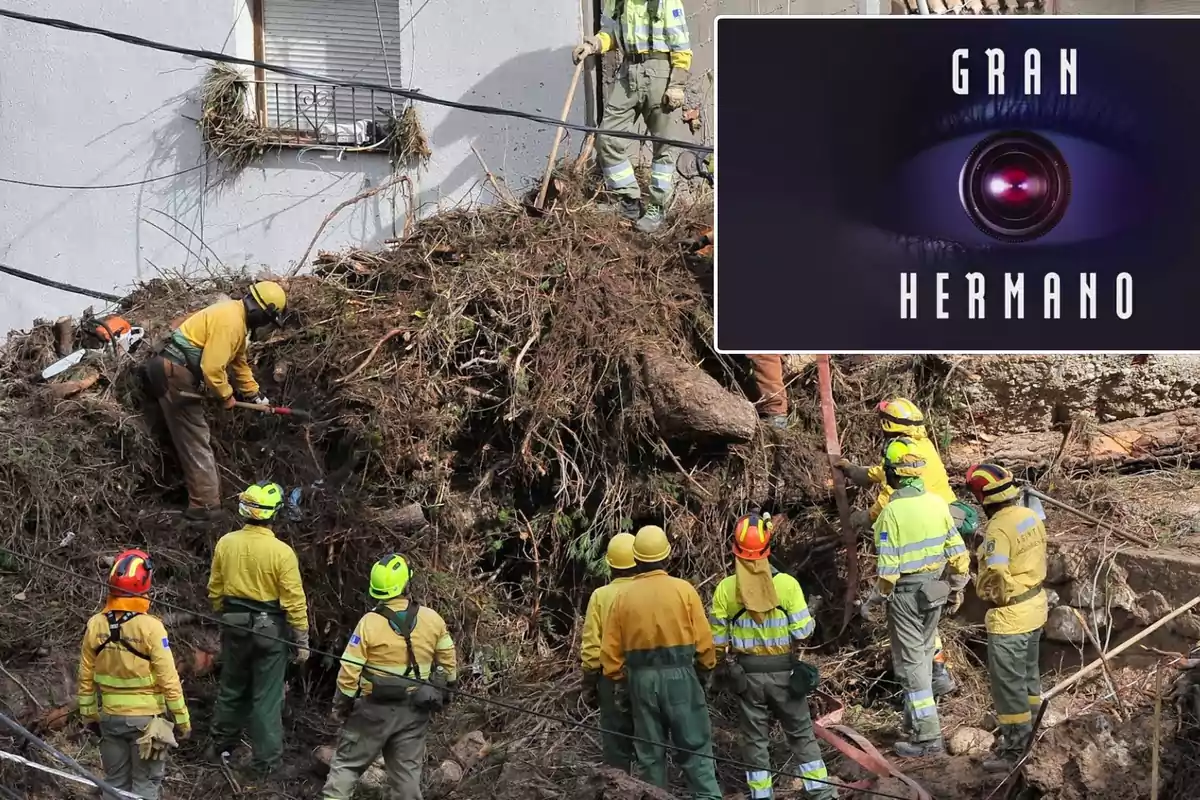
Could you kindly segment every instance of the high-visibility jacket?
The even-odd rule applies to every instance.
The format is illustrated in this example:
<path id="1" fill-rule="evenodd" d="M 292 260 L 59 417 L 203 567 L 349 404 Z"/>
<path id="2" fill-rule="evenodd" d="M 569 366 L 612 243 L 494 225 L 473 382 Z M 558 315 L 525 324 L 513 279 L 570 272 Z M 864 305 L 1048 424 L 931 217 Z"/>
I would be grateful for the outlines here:
<path id="1" fill-rule="evenodd" d="M 978 552 L 979 563 L 976 585 L 978 596 L 992 606 L 986 613 L 985 622 L 988 632 L 1000 634 L 1028 633 L 1041 627 L 1047 622 L 1048 608 L 1046 593 L 1041 587 L 1047 573 L 1047 537 L 1045 527 L 1034 511 L 1019 505 L 1012 505 L 999 510 L 988 520 L 982 544 Z"/>
<path id="2" fill-rule="evenodd" d="M 586 673 L 600 670 L 600 656 L 605 623 L 617 594 L 623 587 L 634 579 L 631 577 L 619 577 L 613 579 L 610 583 L 597 589 L 591 594 L 586 609 L 581 648 L 581 666 Z"/>
<path id="3" fill-rule="evenodd" d="M 228 399 L 235 391 L 229 384 L 226 371 L 231 372 L 239 392 L 246 396 L 257 394 L 260 390 L 247 360 L 248 338 L 248 325 L 243 300 L 228 300 L 211 305 L 188 317 L 179 327 L 172 339 L 188 357 L 189 365 L 197 360 L 205 382 L 219 398 Z"/>
<path id="4" fill-rule="evenodd" d="M 684 7 L 681 0 L 604 0 L 601 12 L 601 30 L 598 36 L 604 53 L 616 49 L 632 54 L 669 53 L 672 67 L 689 71 L 693 56 Z"/>
<path id="5" fill-rule="evenodd" d="M 168 709 L 178 725 L 190 724 L 190 718 L 165 627 L 158 618 L 147 613 L 150 601 L 137 598 L 112 598 L 106 605 L 104 611 L 89 618 L 82 642 L 77 692 L 80 715 L 88 719 L 97 719 L 100 710 L 114 716 L 158 716 Z M 120 641 L 113 640 L 114 627 Z"/>
<path id="6" fill-rule="evenodd" d="M 338 689 L 347 696 L 370 695 L 372 690 L 371 676 L 380 672 L 389 676 L 404 676 L 409 665 L 407 646 L 402 634 L 393 629 L 387 618 L 373 611 L 361 617 L 343 653 L 343 658 L 337 680 Z M 413 647 L 415 664 L 422 680 L 428 680 L 435 665 L 446 673 L 446 680 L 453 683 L 457 678 L 457 662 L 455 645 L 444 620 L 436 611 L 425 606 L 419 606 L 416 619 L 410 635 Z M 402 615 L 410 606 L 407 598 L 396 598 L 383 603 L 386 607 Z"/>
<path id="7" fill-rule="evenodd" d="M 925 491 L 918 481 L 894 492 L 873 526 L 877 556 L 877 586 L 881 594 L 889 595 L 901 575 L 929 572 L 940 572 L 949 561 L 951 574 L 967 575 L 970 568 L 970 556 L 950 514 L 948 503 L 940 497 Z"/>
<path id="8" fill-rule="evenodd" d="M 792 645 L 810 636 L 815 629 L 815 623 L 808 609 L 803 591 L 793 576 L 775 570 L 772 578 L 779 604 L 777 608 L 764 614 L 763 622 L 756 622 L 738 600 L 736 575 L 727 576 L 717 586 L 711 603 L 710 623 L 718 658 L 728 649 L 737 654 L 756 655 L 785 655 L 791 652 Z"/>
<path id="9" fill-rule="evenodd" d="M 914 450 L 926 463 L 925 470 L 921 477 L 927 492 L 939 496 L 948 503 L 953 503 L 958 499 L 950 486 L 946 470 L 934 443 L 927 435 L 925 426 L 919 426 L 906 435 L 914 442 Z M 893 490 L 887 483 L 885 470 L 882 463 L 868 468 L 868 479 L 881 485 L 878 495 L 870 510 L 870 518 L 873 523 L 890 500 Z"/>
<path id="10" fill-rule="evenodd" d="M 226 599 L 240 599 L 259 604 L 278 605 L 287 618 L 289 627 L 297 631 L 308 631 L 307 606 L 296 554 L 292 547 L 279 540 L 269 528 L 247 524 L 243 529 L 223 535 L 214 549 L 208 593 L 215 610 L 223 611 Z"/>
<path id="11" fill-rule="evenodd" d="M 713 670 L 717 664 L 712 633 L 703 604 L 694 587 L 686 581 L 672 577 L 662 570 L 655 570 L 635 576 L 616 596 L 605 625 L 601 654 L 601 664 L 605 677 L 621 681 L 627 668 L 694 665 L 703 670 Z"/>

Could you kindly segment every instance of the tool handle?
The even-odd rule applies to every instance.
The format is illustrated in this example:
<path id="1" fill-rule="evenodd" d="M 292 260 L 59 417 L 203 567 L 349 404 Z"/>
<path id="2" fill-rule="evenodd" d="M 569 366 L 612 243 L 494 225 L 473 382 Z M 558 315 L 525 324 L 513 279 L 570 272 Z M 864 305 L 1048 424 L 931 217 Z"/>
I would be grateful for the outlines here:
<path id="1" fill-rule="evenodd" d="M 240 401 L 235 401 L 233 407 L 262 413 L 293 417 L 304 420 L 312 419 L 310 415 L 306 412 L 283 406 L 270 406 Z M 183 391 L 178 394 L 183 397 L 196 400 L 207 400 L 208 398 L 196 393 Z"/>

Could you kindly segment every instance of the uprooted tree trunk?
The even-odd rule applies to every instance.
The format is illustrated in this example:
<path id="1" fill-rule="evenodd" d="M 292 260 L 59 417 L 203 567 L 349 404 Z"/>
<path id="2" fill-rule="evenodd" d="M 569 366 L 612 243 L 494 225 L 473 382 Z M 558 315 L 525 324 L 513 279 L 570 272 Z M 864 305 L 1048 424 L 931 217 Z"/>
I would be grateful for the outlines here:
<path id="1" fill-rule="evenodd" d="M 1153 460 L 1182 458 L 1187 460 L 1200 454 L 1200 409 L 1189 408 L 1152 416 L 1133 418 L 1102 424 L 1093 429 L 1070 435 L 1067 445 L 1063 448 L 1063 434 L 1059 432 L 1026 433 L 1000 437 L 986 444 L 968 444 L 952 449 L 952 461 L 957 465 L 964 466 L 984 457 L 1013 469 L 1048 467 L 1056 461 L 1063 469 L 1113 468 Z"/>
<path id="2" fill-rule="evenodd" d="M 641 361 L 642 376 L 651 399 L 655 419 L 660 431 L 666 438 L 719 440 L 733 442 L 748 442 L 753 438 L 758 422 L 756 411 L 750 402 L 729 392 L 704 371 L 677 357 L 655 352 L 643 354 Z"/>

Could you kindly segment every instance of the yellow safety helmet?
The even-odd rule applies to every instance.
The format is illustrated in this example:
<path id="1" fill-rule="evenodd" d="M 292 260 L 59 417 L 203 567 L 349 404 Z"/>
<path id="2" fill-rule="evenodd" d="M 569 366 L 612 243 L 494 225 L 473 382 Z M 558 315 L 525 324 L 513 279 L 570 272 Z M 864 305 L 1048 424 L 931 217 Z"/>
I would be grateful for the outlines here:
<path id="1" fill-rule="evenodd" d="M 890 441 L 885 445 L 883 453 L 883 465 L 886 471 L 891 472 L 900 477 L 921 477 L 926 467 L 926 461 L 917 450 L 915 442 L 907 437 L 899 437 Z"/>
<path id="2" fill-rule="evenodd" d="M 657 563 L 666 559 L 671 554 L 671 545 L 664 530 L 657 526 L 651 525 L 642 527 L 636 534 L 633 549 L 634 559 L 639 563 Z"/>
<path id="3" fill-rule="evenodd" d="M 280 285 L 273 281 L 260 281 L 251 286 L 249 292 L 250 296 L 272 321 L 276 320 L 286 309 L 287 302 L 286 293 Z"/>
<path id="4" fill-rule="evenodd" d="M 395 553 L 391 553 L 380 558 L 372 567 L 370 574 L 369 595 L 373 598 L 380 600 L 387 600 L 402 595 L 411 579 L 413 573 L 404 557 Z"/>
<path id="5" fill-rule="evenodd" d="M 636 566 L 634 551 L 635 535 L 623 532 L 615 535 L 610 541 L 607 548 L 605 561 L 611 569 L 620 570 L 628 570 Z"/>
<path id="6" fill-rule="evenodd" d="M 995 464 L 985 463 L 970 466 L 966 474 L 966 481 L 977 501 L 984 505 L 996 504 L 1015 499 L 1020 496 L 1020 488 L 1016 485 L 1013 473 L 1004 467 Z"/>
<path id="7" fill-rule="evenodd" d="M 274 518 L 284 503 L 282 487 L 274 483 L 254 484 L 239 495 L 239 514 L 244 518 L 256 521 L 268 521 Z"/>
<path id="8" fill-rule="evenodd" d="M 910 400 L 900 397 L 883 400 L 877 407 L 880 418 L 881 427 L 885 432 L 894 433 L 908 433 L 924 425 L 924 416 L 920 409 Z"/>

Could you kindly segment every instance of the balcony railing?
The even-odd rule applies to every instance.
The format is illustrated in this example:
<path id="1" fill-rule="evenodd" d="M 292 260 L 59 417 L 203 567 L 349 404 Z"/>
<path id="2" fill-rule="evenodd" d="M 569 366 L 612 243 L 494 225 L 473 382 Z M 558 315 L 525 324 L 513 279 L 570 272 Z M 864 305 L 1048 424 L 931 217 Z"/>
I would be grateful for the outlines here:
<path id="1" fill-rule="evenodd" d="M 255 90 L 249 94 L 256 102 L 255 114 L 260 124 L 274 135 L 273 143 L 286 146 L 370 147 L 386 139 L 388 130 L 397 108 L 396 97 L 385 92 L 320 84 L 277 81 L 247 81 Z"/>

